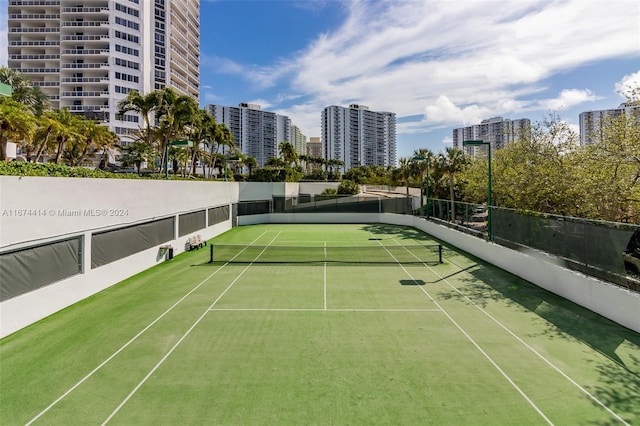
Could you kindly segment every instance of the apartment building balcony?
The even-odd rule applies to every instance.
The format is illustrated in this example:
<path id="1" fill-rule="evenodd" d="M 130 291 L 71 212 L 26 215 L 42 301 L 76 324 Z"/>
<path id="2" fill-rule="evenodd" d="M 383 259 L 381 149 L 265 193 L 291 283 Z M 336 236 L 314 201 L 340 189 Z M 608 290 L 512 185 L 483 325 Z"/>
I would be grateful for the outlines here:
<path id="1" fill-rule="evenodd" d="M 45 47 L 49 46 L 52 47 L 56 47 L 60 45 L 59 41 L 54 41 L 9 41 L 9 47 Z"/>
<path id="2" fill-rule="evenodd" d="M 34 87 L 39 87 L 44 89 L 47 88 L 58 88 L 60 84 L 56 81 L 34 81 L 32 80 L 31 82 Z"/>
<path id="3" fill-rule="evenodd" d="M 105 83 L 109 81 L 109 77 L 107 76 L 103 76 L 101 77 L 69 77 L 61 78 L 60 82 L 65 83 Z"/>
<path id="4" fill-rule="evenodd" d="M 77 112 L 98 111 L 103 111 L 108 109 L 108 106 L 102 105 L 71 105 L 65 107 L 71 112 Z"/>
<path id="5" fill-rule="evenodd" d="M 82 98 L 91 97 L 99 97 L 108 96 L 109 94 L 110 93 L 106 90 L 102 90 L 104 91 L 65 91 L 61 93 L 61 97 L 65 98 L 68 97 L 84 97 Z"/>
<path id="6" fill-rule="evenodd" d="M 66 28 L 83 28 L 100 27 L 109 26 L 109 20 L 101 20 L 99 21 L 70 21 L 61 23 L 61 27 Z"/>
<path id="7" fill-rule="evenodd" d="M 25 21 L 34 20 L 41 21 L 46 20 L 55 21 L 59 21 L 60 17 L 60 14 L 25 14 L 21 13 L 19 14 L 10 14 L 8 19 L 13 20 Z"/>
<path id="8" fill-rule="evenodd" d="M 75 7 L 64 7 L 61 9 L 62 13 L 69 14 L 87 15 L 90 14 L 108 14 L 109 11 L 108 6 L 97 7 L 85 6 L 79 6 Z"/>
<path id="9" fill-rule="evenodd" d="M 16 68 L 12 67 L 12 69 L 14 69 L 18 72 L 22 74 L 43 73 L 58 73 L 60 72 L 60 68 L 56 67 L 57 68 Z"/>
<path id="10" fill-rule="evenodd" d="M 9 6 L 30 7 L 53 6 L 59 6 L 61 1 L 57 0 L 28 0 L 30 1 L 24 0 L 9 0 Z"/>
<path id="11" fill-rule="evenodd" d="M 63 49 L 61 52 L 62 55 L 74 56 L 78 56 L 101 55 L 109 55 L 109 49 L 107 48 L 105 49 Z"/>
<path id="12" fill-rule="evenodd" d="M 60 57 L 60 55 L 54 54 L 16 54 L 12 55 L 8 55 L 10 60 L 23 61 L 30 61 L 35 60 L 39 61 L 44 60 L 58 60 Z"/>
<path id="13" fill-rule="evenodd" d="M 108 68 L 110 64 L 106 63 L 80 63 L 82 64 L 74 63 L 69 63 L 67 64 L 62 64 L 62 68 L 65 69 L 101 69 Z"/>
<path id="14" fill-rule="evenodd" d="M 105 33 L 106 34 L 92 35 L 67 35 L 61 36 L 61 40 L 66 42 L 67 41 L 100 41 L 107 40 L 109 39 L 109 35 Z"/>
<path id="15" fill-rule="evenodd" d="M 11 27 L 9 29 L 9 33 L 23 34 L 34 33 L 60 33 L 60 27 Z"/>

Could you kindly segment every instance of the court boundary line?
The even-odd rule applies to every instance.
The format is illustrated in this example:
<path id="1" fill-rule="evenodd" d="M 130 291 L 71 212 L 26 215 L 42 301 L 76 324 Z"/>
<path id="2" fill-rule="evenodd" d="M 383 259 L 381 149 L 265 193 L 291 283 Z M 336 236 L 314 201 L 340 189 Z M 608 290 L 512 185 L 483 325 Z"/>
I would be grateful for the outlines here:
<path id="1" fill-rule="evenodd" d="M 480 310 L 484 314 L 515 339 L 550 367 L 572 384 L 580 391 L 620 422 L 626 426 L 631 426 L 623 418 L 607 406 L 553 363 L 541 354 L 534 348 L 488 312 L 476 303 L 460 290 L 449 282 L 447 278 L 442 276 L 426 263 L 422 263 L 442 281 L 459 294 L 473 306 Z M 468 274 L 468 271 L 454 264 L 462 273 Z M 396 244 L 401 245 L 393 236 L 392 239 Z M 477 262 L 474 266 L 480 266 Z M 414 254 L 408 250 L 412 255 Z"/>
<path id="2" fill-rule="evenodd" d="M 324 310 L 327 310 L 327 263 L 325 260 L 324 264 L 323 269 L 323 296 Z M 327 243 L 328 242 L 324 241 L 324 250 L 325 258 L 326 260 L 327 254 L 326 252 L 327 248 Z"/>
<path id="3" fill-rule="evenodd" d="M 101 425 L 106 425 L 147 381 L 172 353 L 211 310 L 215 305 L 234 285 L 254 263 L 252 262 L 243 269 L 227 287 L 200 316 L 180 338 L 135 387 L 104 421 Z M 255 257 L 258 259 L 275 239 L 280 235 L 282 231 L 279 231 L 269 244 Z"/>
<path id="4" fill-rule="evenodd" d="M 45 414 L 52 408 L 65 398 L 114 358 L 135 341 L 143 334 L 170 312 L 183 301 L 226 266 L 230 263 L 228 262 L 221 266 L 204 279 L 192 289 L 188 292 L 150 323 L 146 326 L 133 337 L 76 383 L 56 399 L 28 422 L 24 426 L 29 426 Z M 269 231 L 265 231 L 250 244 L 253 244 Z"/>
<path id="5" fill-rule="evenodd" d="M 530 405 L 549 425 L 553 425 L 553 423 L 541 410 L 509 376 L 482 348 L 451 316 L 425 289 L 420 286 L 418 286 L 421 291 L 437 306 L 440 308 L 443 313 L 451 322 L 494 367 Z M 388 254 L 397 261 L 397 263 L 407 275 L 412 280 L 417 283 L 417 281 L 407 269 L 395 257 L 391 252 L 387 250 Z M 399 243 L 392 237 L 391 239 L 397 244 Z M 385 246 L 380 243 L 383 248 Z"/>
<path id="6" fill-rule="evenodd" d="M 441 310 L 436 308 L 432 309 L 379 309 L 371 308 L 373 309 L 365 308 L 331 308 L 327 309 L 321 308 L 211 308 L 211 312 L 221 311 L 238 312 L 247 311 L 272 312 L 352 312 L 396 312 L 400 313 L 423 312 L 440 312 Z"/>

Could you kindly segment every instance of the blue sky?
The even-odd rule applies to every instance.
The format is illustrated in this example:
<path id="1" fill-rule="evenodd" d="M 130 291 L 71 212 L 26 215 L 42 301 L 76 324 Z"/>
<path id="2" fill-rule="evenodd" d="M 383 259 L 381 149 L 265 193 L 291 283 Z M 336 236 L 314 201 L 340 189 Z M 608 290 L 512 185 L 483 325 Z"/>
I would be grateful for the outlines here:
<path id="1" fill-rule="evenodd" d="M 539 123 L 552 111 L 577 128 L 579 112 L 617 107 L 625 98 L 617 92 L 628 86 L 640 86 L 640 2 L 633 0 L 492 1 L 466 0 L 444 1 L 424 0 L 377 1 L 373 0 L 201 0 L 201 106 L 212 103 L 234 106 L 241 102 L 258 103 L 266 110 L 288 115 L 308 137 L 319 136 L 321 111 L 328 105 L 364 104 L 373 110 L 395 112 L 398 120 L 398 157 L 410 157 L 413 150 L 425 147 L 437 152 L 451 145 L 452 128 L 475 124 L 488 117 L 527 118 Z M 0 64 L 6 64 L 6 0 L 0 0 Z"/>

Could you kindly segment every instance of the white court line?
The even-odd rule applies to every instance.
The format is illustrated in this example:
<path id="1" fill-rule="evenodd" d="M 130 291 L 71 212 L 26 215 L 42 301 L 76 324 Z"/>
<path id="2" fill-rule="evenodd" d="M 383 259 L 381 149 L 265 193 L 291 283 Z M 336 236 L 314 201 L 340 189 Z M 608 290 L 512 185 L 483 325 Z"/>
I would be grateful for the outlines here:
<path id="1" fill-rule="evenodd" d="M 324 291 L 324 297 L 323 295 L 324 305 L 324 309 L 327 310 L 327 264 L 326 260 L 327 256 L 327 244 L 325 240 L 324 245 L 324 255 L 325 259 L 323 271 Z"/>
<path id="2" fill-rule="evenodd" d="M 418 312 L 440 312 L 440 309 L 386 309 L 350 308 L 323 309 L 315 308 L 213 308 L 209 311 L 228 311 L 232 312 L 239 311 L 261 311 L 268 312 L 272 311 L 279 312 L 285 312 L 289 311 L 296 312 L 370 312 L 397 312 L 401 313 Z"/>
<path id="3" fill-rule="evenodd" d="M 101 363 L 84 377 L 54 401 L 26 424 L 28 426 L 37 420 L 78 387 L 126 348 L 179 304 L 190 295 L 216 274 L 230 262 L 228 262 L 221 266 L 203 280 L 154 320 L 127 342 L 115 352 Z M 251 245 L 253 244 L 264 235 L 268 231 L 265 231 L 252 242 Z M 243 252 L 243 248 L 236 256 Z"/>
<path id="4" fill-rule="evenodd" d="M 601 407 L 624 425 L 631 426 L 626 421 L 602 402 L 558 367 L 518 336 L 512 331 L 466 295 L 434 270 L 429 265 L 423 264 L 426 266 L 439 278 L 455 291 L 466 299 L 470 304 L 474 306 L 487 316 L 499 326 L 537 356 L 549 366 L 576 387 L 594 402 Z"/>
<path id="5" fill-rule="evenodd" d="M 452 323 L 457 328 L 501 374 L 534 409 L 549 425 L 554 425 L 550 420 L 524 392 L 499 366 L 480 346 L 449 314 L 422 286 L 418 286 L 420 289 L 437 306 Z M 409 272 L 393 255 L 390 251 L 385 248 L 388 253 L 398 264 L 413 281 L 417 283 L 417 281 Z M 395 243 L 401 245 L 397 241 L 393 238 Z M 379 243 L 383 248 L 384 244 Z"/>
<path id="6" fill-rule="evenodd" d="M 172 347 L 149 372 L 105 420 L 102 424 L 102 426 L 106 425 L 144 384 L 172 353 L 180 344 L 211 310 L 226 293 L 267 249 L 280 234 L 281 230 L 271 241 L 256 257 L 250 264 L 245 267 L 242 271 L 213 302 L 192 325 Z"/>

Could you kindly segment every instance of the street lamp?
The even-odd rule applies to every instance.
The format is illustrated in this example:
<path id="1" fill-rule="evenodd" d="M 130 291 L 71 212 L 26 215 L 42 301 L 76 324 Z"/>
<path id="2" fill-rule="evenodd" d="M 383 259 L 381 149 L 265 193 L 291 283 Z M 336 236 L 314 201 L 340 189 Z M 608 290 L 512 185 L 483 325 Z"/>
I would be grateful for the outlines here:
<path id="1" fill-rule="evenodd" d="M 482 140 L 467 140 L 463 142 L 463 146 L 481 146 L 486 145 L 488 148 L 488 182 L 487 213 L 488 213 L 487 220 L 487 232 L 489 241 L 492 241 L 492 213 L 492 187 L 491 164 L 491 146 L 490 142 L 486 142 Z"/>
<path id="2" fill-rule="evenodd" d="M 429 157 L 416 156 L 411 160 L 416 161 L 425 161 L 426 165 L 425 174 L 425 178 L 421 185 L 423 185 L 425 190 L 426 212 L 425 212 L 427 220 L 429 216 L 428 204 L 429 188 Z M 422 205 L 422 186 L 421 188 L 421 207 Z"/>
<path id="3" fill-rule="evenodd" d="M 165 146 L 165 151 L 164 155 L 165 163 L 165 179 L 169 179 L 168 166 L 168 161 L 169 145 L 179 147 L 191 147 L 193 146 L 193 142 L 189 140 L 185 139 L 178 139 L 167 143 Z"/>

